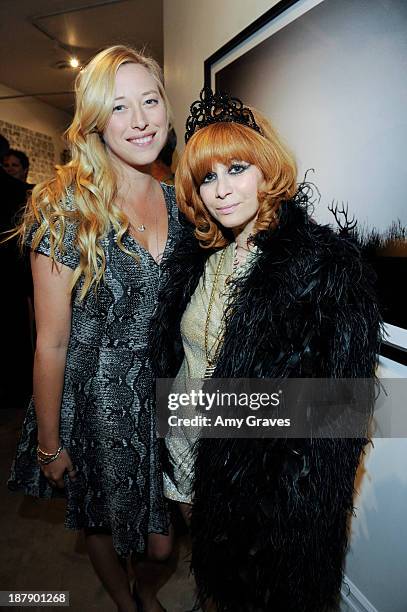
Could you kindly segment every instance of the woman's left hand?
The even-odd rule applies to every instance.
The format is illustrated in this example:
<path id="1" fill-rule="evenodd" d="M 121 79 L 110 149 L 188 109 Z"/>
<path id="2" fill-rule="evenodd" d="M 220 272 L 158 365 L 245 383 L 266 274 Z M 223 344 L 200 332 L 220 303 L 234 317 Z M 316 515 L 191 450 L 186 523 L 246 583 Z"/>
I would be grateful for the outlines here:
<path id="1" fill-rule="evenodd" d="M 66 471 L 71 481 L 74 481 L 76 477 L 76 471 L 74 468 L 70 457 L 68 451 L 64 448 L 57 459 L 46 465 L 41 465 L 41 470 L 51 486 L 57 488 L 63 489 L 65 485 L 64 482 L 64 475 Z"/>

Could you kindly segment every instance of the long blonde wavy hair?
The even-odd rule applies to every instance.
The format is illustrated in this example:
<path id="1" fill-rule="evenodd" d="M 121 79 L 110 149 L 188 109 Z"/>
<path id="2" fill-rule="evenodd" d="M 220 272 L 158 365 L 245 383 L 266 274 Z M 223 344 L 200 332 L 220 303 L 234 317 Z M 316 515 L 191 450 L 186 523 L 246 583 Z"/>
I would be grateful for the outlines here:
<path id="1" fill-rule="evenodd" d="M 278 212 L 282 201 L 290 199 L 296 192 L 297 169 L 295 159 L 268 120 L 256 109 L 250 108 L 262 134 L 242 124 L 231 122 L 214 123 L 198 130 L 188 142 L 178 165 L 175 178 L 175 184 L 178 207 L 195 226 L 195 234 L 203 248 L 223 247 L 231 241 L 224 233 L 222 227 L 211 217 L 200 196 L 199 189 L 206 174 L 212 171 L 213 164 L 217 162 L 228 166 L 232 161 L 245 161 L 258 167 L 264 176 L 264 186 L 258 195 L 259 211 L 253 233 L 275 227 L 278 222 Z"/>
<path id="2" fill-rule="evenodd" d="M 75 245 L 80 254 L 80 262 L 73 275 L 71 290 L 83 275 L 83 281 L 80 294 L 81 301 L 92 286 L 97 286 L 103 278 L 106 264 L 104 251 L 100 245 L 100 239 L 113 227 L 117 235 L 117 244 L 124 251 L 132 255 L 123 245 L 122 238 L 129 225 L 128 219 L 115 203 L 117 192 L 116 177 L 103 142 L 102 135 L 111 116 L 114 103 L 115 79 L 118 68 L 125 63 L 139 64 L 145 67 L 155 80 L 166 109 L 168 125 L 170 112 L 168 100 L 164 89 L 162 72 L 157 62 L 127 46 L 117 45 L 105 49 L 96 55 L 79 74 L 75 83 L 76 104 L 73 121 L 65 133 L 71 152 L 71 161 L 63 166 L 56 166 L 56 176 L 36 186 L 26 207 L 21 223 L 12 236 L 19 236 L 20 245 L 24 243 L 24 238 L 33 224 L 38 224 L 32 244 L 32 249 L 36 248 L 49 229 L 51 256 L 55 260 L 55 249 L 63 251 L 63 243 L 67 222 L 74 222 L 77 227 Z M 65 204 L 69 188 L 74 190 L 74 210 L 69 210 Z"/>

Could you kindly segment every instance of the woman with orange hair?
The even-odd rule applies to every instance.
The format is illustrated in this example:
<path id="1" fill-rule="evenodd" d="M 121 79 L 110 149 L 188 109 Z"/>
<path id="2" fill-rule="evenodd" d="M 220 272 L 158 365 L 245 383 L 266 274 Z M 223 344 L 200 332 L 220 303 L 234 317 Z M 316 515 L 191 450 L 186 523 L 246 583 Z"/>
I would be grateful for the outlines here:
<path id="1" fill-rule="evenodd" d="M 129 554 L 147 552 L 149 557 L 162 560 L 169 554 L 170 545 L 168 513 L 162 489 L 162 477 L 154 416 L 149 401 L 153 391 L 151 370 L 148 360 L 147 331 L 156 303 L 162 263 L 172 250 L 180 230 L 173 189 L 151 178 L 150 167 L 166 143 L 170 112 L 159 66 L 154 60 L 120 44 L 102 51 L 92 59 L 77 77 L 75 115 L 67 133 L 73 160 L 58 169 L 55 178 L 36 186 L 18 232 L 22 242 L 30 247 L 34 284 L 37 337 L 34 370 L 34 397 L 28 411 L 9 483 L 11 489 L 42 497 L 53 497 L 64 489 L 67 500 L 66 527 L 84 529 L 90 557 L 99 576 L 121 612 L 140 611 L 131 593 L 124 560 Z M 144 612 L 161 612 L 150 577 L 138 585 Z"/>
<path id="2" fill-rule="evenodd" d="M 160 293 L 158 309 L 152 321 L 152 356 L 157 377 L 175 378 L 176 390 L 188 388 L 191 379 L 373 378 L 380 335 L 380 318 L 369 272 L 361 258 L 356 239 L 345 226 L 338 233 L 311 220 L 308 211 L 310 205 L 307 185 L 296 186 L 296 163 L 268 121 L 259 112 L 244 106 L 238 99 L 204 90 L 200 99 L 192 105 L 186 133 L 187 145 L 176 172 L 177 203 L 189 222 L 181 242 L 167 262 L 168 281 Z M 336 607 L 340 591 L 348 521 L 353 508 L 353 482 L 366 438 L 242 438 L 195 439 L 196 428 L 184 426 L 168 433 L 167 442 L 171 464 L 165 477 L 165 494 L 178 503 L 191 523 L 193 569 L 202 606 L 209 600 L 222 612 L 325 612 Z"/>

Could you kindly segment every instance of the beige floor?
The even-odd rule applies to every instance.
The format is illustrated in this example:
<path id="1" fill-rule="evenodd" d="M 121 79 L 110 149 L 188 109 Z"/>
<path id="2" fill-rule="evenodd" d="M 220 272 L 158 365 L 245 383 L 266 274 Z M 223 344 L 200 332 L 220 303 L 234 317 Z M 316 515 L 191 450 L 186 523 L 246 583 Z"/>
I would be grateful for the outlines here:
<path id="1" fill-rule="evenodd" d="M 5 485 L 18 433 L 21 416 L 14 411 L 0 410 L 0 504 L 1 512 L 0 549 L 0 590 L 13 591 L 26 590 L 61 590 L 70 592 L 70 611 L 75 612 L 96 611 L 101 612 L 115 612 L 116 608 L 102 588 L 88 560 L 81 534 L 66 530 L 63 525 L 64 507 L 64 500 L 45 501 L 22 496 L 8 491 Z M 177 555 L 174 561 L 174 572 L 159 594 L 160 600 L 169 612 L 184 612 L 191 609 L 194 604 L 193 579 L 189 576 L 188 563 L 188 538 L 184 535 L 177 540 Z M 21 610 L 43 610 L 44 607 L 21 607 Z M 52 607 L 52 609 L 68 609 Z"/>

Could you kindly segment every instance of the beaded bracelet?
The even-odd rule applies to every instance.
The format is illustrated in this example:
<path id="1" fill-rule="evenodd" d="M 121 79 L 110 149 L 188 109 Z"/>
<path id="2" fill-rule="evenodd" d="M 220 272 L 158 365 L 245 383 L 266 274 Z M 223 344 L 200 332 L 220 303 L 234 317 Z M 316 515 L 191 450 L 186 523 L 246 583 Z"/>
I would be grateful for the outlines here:
<path id="1" fill-rule="evenodd" d="M 46 465 L 56 460 L 59 456 L 63 449 L 63 447 L 61 444 L 55 452 L 56 453 L 48 453 L 42 450 L 38 444 L 37 449 L 37 458 L 38 462 L 42 465 Z"/>

